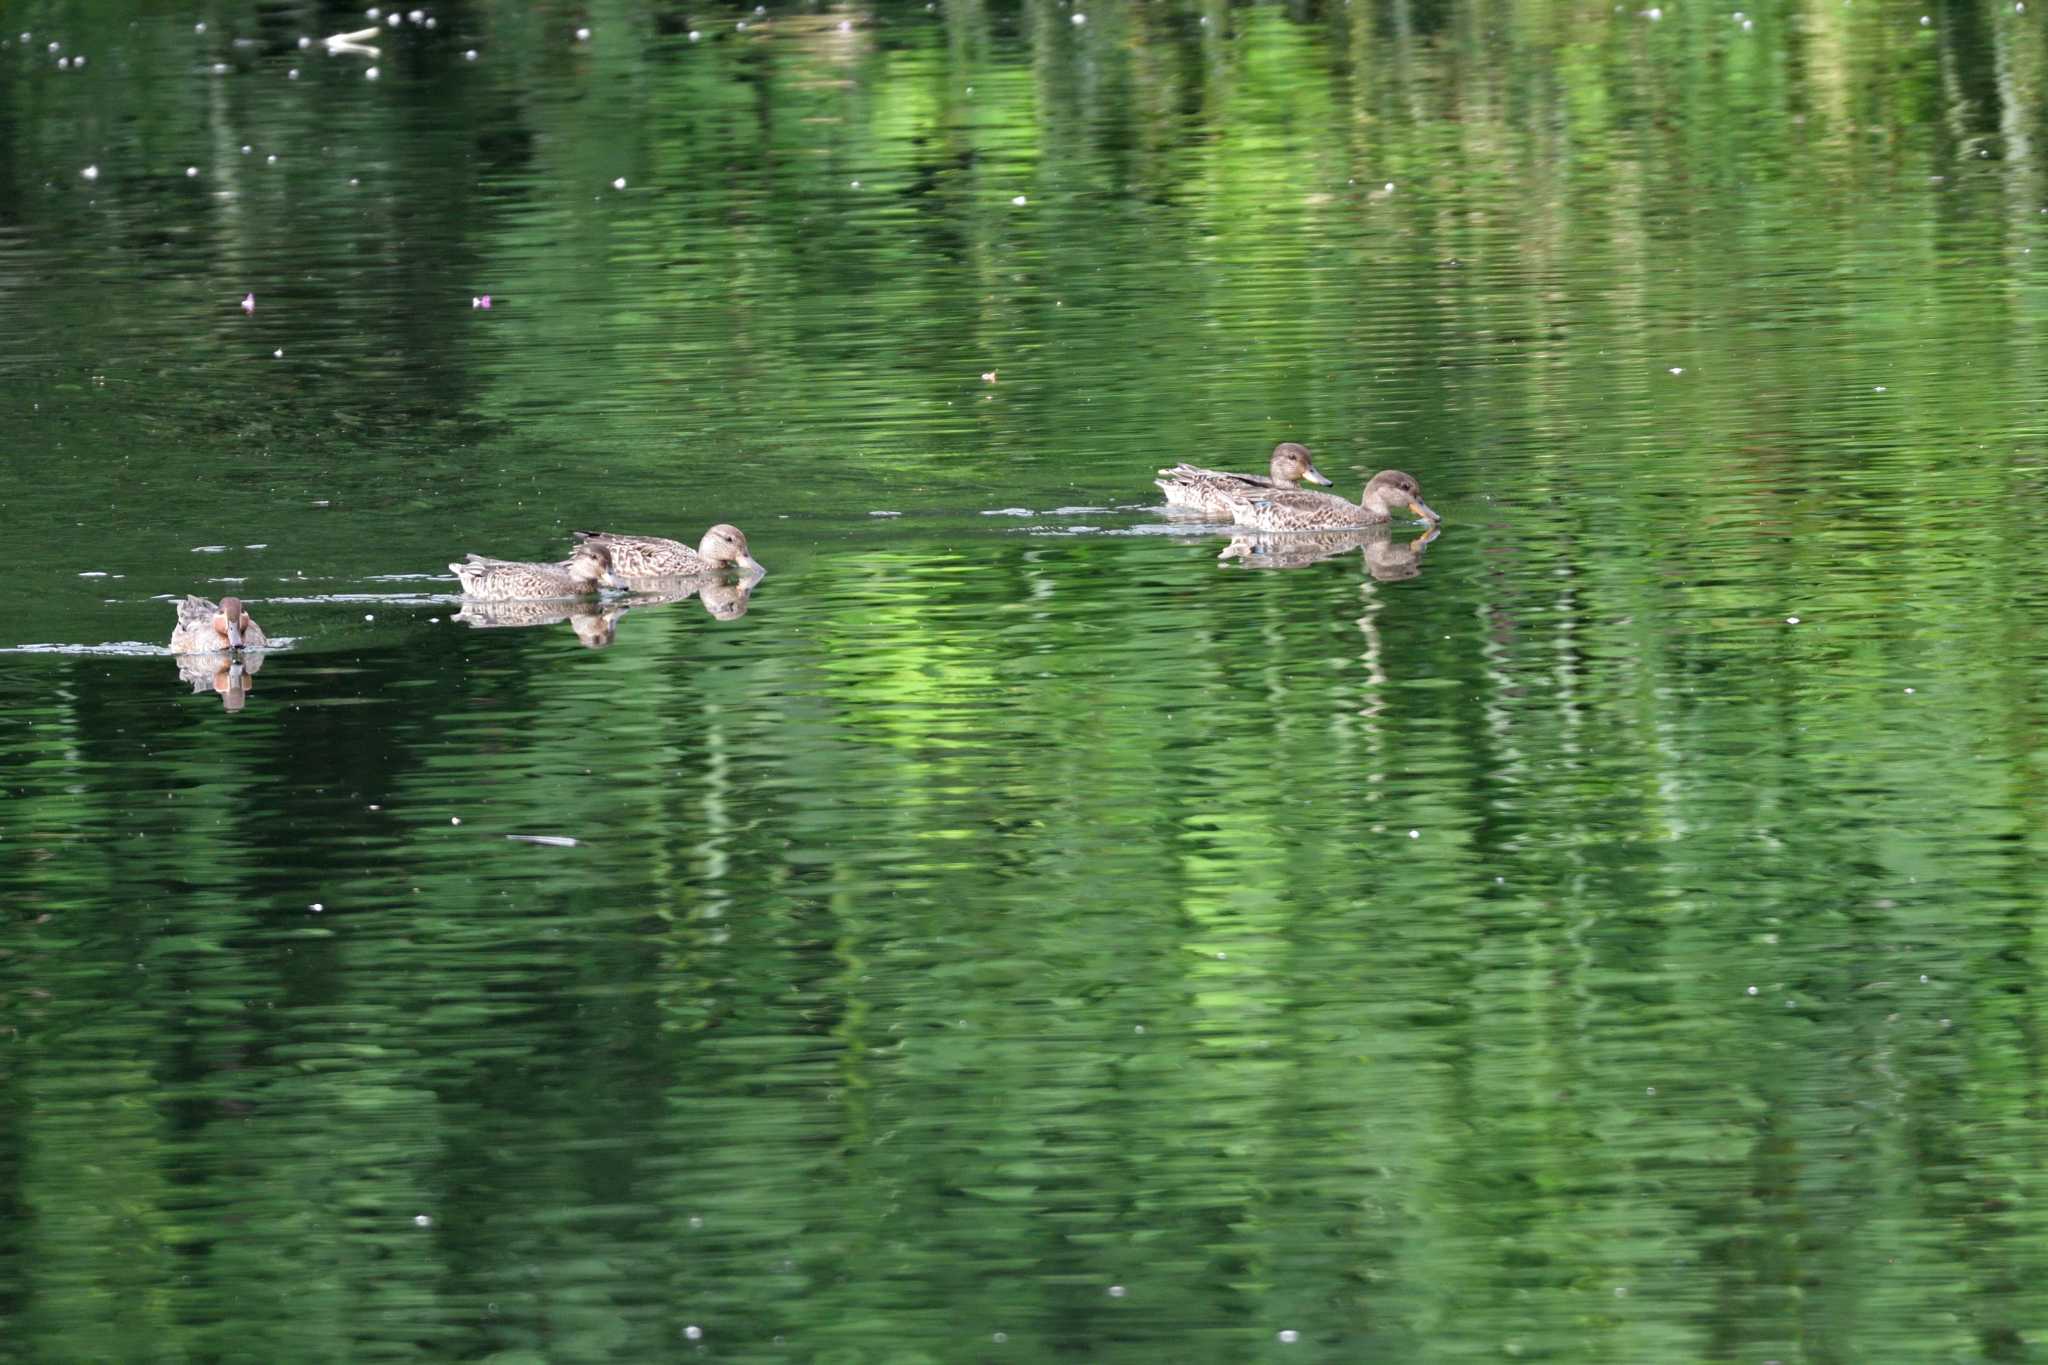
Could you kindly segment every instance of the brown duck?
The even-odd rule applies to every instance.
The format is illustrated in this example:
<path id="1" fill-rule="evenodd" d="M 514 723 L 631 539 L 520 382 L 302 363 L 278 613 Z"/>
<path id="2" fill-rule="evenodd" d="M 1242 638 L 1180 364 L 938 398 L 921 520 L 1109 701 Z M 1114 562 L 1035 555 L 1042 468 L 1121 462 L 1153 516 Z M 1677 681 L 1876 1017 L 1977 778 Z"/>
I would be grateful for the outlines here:
<path id="1" fill-rule="evenodd" d="M 236 596 L 225 596 L 219 604 L 195 595 L 189 595 L 178 606 L 178 619 L 168 648 L 175 654 L 201 654 L 243 649 L 259 649 L 267 645 L 267 638 Z"/>
<path id="2" fill-rule="evenodd" d="M 459 578 L 464 596 L 487 601 L 546 600 L 587 597 L 595 594 L 600 584 L 610 582 L 611 564 L 607 553 L 601 545 L 579 544 L 569 559 L 553 564 L 498 560 L 470 553 L 464 563 L 451 563 L 448 567 Z"/>
<path id="3" fill-rule="evenodd" d="M 1234 523 L 1261 531 L 1323 530 L 1384 524 L 1398 511 L 1408 511 L 1435 526 L 1441 518 L 1423 502 L 1417 481 L 1411 475 L 1395 469 L 1373 475 L 1357 504 L 1338 496 L 1301 490 L 1274 490 L 1262 493 L 1232 494 L 1226 500 Z"/>
<path id="4" fill-rule="evenodd" d="M 1327 486 L 1332 482 L 1315 468 L 1309 448 L 1294 442 L 1282 442 L 1273 449 L 1267 476 L 1217 471 L 1185 463 L 1160 470 L 1155 484 L 1164 493 L 1167 506 L 1222 516 L 1230 514 L 1229 498 L 1234 495 L 1253 495 L 1277 489 L 1296 490 L 1301 481 Z"/>

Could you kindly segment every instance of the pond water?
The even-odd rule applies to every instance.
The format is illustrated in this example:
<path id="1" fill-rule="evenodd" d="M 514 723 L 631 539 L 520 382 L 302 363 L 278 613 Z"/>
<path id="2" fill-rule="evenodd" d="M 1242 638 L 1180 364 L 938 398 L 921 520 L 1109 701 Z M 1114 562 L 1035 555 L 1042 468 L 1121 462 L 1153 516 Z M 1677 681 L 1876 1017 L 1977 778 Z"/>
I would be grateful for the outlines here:
<path id="1" fill-rule="evenodd" d="M 1800 1361 L 2019 1359 L 2048 1335 L 2048 1030 L 2033 939 L 2048 910 L 2048 438 L 2047 37 L 2032 6 L 1760 1 L 1763 7 L 947 0 L 862 8 L 436 6 L 396 18 L 294 3 L 11 5 L 0 29 L 0 502 L 23 578 L 0 606 L 0 1358 L 13 1360 Z M 715 520 L 742 526 L 768 576 L 683 599 L 480 622 L 443 566 L 467 552 L 556 559 L 579 527 L 696 537 Z M 1308 551 L 1166 516 L 1150 478 L 1178 459 L 1248 469 L 1291 438 L 1350 495 L 1380 467 L 1412 471 L 1444 521 Z M 238 593 L 279 644 L 243 670 L 185 666 L 162 651 L 185 593 Z"/>

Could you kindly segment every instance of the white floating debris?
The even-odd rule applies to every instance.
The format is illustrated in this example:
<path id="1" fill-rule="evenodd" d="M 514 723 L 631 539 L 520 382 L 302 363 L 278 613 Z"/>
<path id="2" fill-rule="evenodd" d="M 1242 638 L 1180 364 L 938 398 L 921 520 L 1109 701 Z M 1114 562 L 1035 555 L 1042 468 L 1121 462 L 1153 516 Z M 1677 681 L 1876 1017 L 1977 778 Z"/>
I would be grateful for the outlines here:
<path id="1" fill-rule="evenodd" d="M 1887 391 L 1886 386 L 1878 385 L 1880 386 L 1874 386 L 1873 392 L 1879 393 L 1883 393 Z"/>
<path id="2" fill-rule="evenodd" d="M 981 514 L 985 516 L 1008 516 L 1027 517 L 1033 515 L 1031 509 L 1020 507 L 1008 507 L 1006 508 L 984 510 Z"/>
<path id="3" fill-rule="evenodd" d="M 367 622 L 372 622 L 376 619 L 374 614 L 365 613 L 364 620 Z"/>
<path id="4" fill-rule="evenodd" d="M 591 30 L 586 27 L 576 29 L 575 36 L 578 42 L 588 42 L 591 36 Z"/>
<path id="5" fill-rule="evenodd" d="M 1292 1329 L 1283 1329 L 1277 1333 L 1277 1340 L 1284 1344 L 1293 1344 L 1299 1341 L 1299 1332 Z"/>
<path id="6" fill-rule="evenodd" d="M 253 150 L 253 145 L 245 144 L 240 147 L 240 154 L 246 156 L 252 154 Z"/>
<path id="7" fill-rule="evenodd" d="M 247 294 L 241 302 L 241 309 L 246 314 L 253 314 L 256 307 L 255 297 L 252 292 Z"/>
<path id="8" fill-rule="evenodd" d="M 1419 839 L 1420 835 L 1418 829 L 1411 829 L 1408 833 L 1408 837 L 1412 840 Z"/>
<path id="9" fill-rule="evenodd" d="M 1077 12 L 1071 16 L 1071 23 L 1077 26 L 1083 25 L 1087 22 L 1085 13 Z"/>
<path id="10" fill-rule="evenodd" d="M 885 518 L 899 517 L 903 514 L 899 511 L 887 510 L 872 510 L 867 514 L 872 517 Z"/>
<path id="11" fill-rule="evenodd" d="M 269 154 L 266 158 L 266 164 L 276 164 L 278 158 L 276 154 Z"/>
<path id="12" fill-rule="evenodd" d="M 1759 989 L 1755 986 L 1751 986 L 1747 988 L 1746 994 L 1753 997 L 1759 995 Z"/>
<path id="13" fill-rule="evenodd" d="M 451 826 L 458 826 L 462 824 L 460 817 L 451 817 L 450 822 Z"/>
<path id="14" fill-rule="evenodd" d="M 553 847 L 576 847 L 580 844 L 576 838 L 564 836 L 509 834 L 505 836 L 508 841 L 522 842 Z"/>
<path id="15" fill-rule="evenodd" d="M 379 68 L 375 66 L 370 66 L 365 71 L 365 79 L 372 81 L 378 80 L 381 74 Z"/>
<path id="16" fill-rule="evenodd" d="M 314 913 L 322 913 L 324 909 L 323 904 L 319 902 L 310 903 L 309 910 Z"/>
<path id="17" fill-rule="evenodd" d="M 1125 1296 L 1127 1291 L 1125 1287 L 1121 1285 L 1110 1285 L 1107 1290 L 1109 1296 L 1115 1298 L 1121 1298 Z"/>
<path id="18" fill-rule="evenodd" d="M 433 1221 L 429 1215 L 423 1214 L 419 1214 L 414 1217 L 413 1222 L 415 1226 L 423 1229 L 431 1226 Z"/>
<path id="19" fill-rule="evenodd" d="M 207 24 L 203 21 L 195 23 L 194 28 L 195 34 L 204 34 L 207 30 Z M 27 41 L 29 35 L 23 34 L 23 40 Z"/>
<path id="20" fill-rule="evenodd" d="M 206 545 L 194 547 L 191 552 L 196 553 L 224 553 L 228 547 L 222 543 L 221 545 Z"/>
<path id="21" fill-rule="evenodd" d="M 1015 206 L 1022 206 L 1026 205 L 1028 201 L 1026 196 L 1020 194 L 1012 198 L 1011 203 Z"/>
<path id="22" fill-rule="evenodd" d="M 398 12 L 394 12 L 387 16 L 385 23 L 390 27 L 397 28 L 403 23 L 403 16 Z"/>
<path id="23" fill-rule="evenodd" d="M 301 74 L 299 68 L 290 68 L 287 73 L 288 80 L 298 80 Z"/>
<path id="24" fill-rule="evenodd" d="M 464 55 L 464 59 L 471 62 L 478 60 L 478 52 L 474 48 L 465 50 Z"/>
<path id="25" fill-rule="evenodd" d="M 627 186 L 627 181 L 625 177 L 621 176 L 614 179 L 611 186 L 615 190 L 624 190 Z"/>
<path id="26" fill-rule="evenodd" d="M 850 182 L 850 188 L 857 190 L 861 188 L 861 182 L 857 179 Z"/>
<path id="27" fill-rule="evenodd" d="M 80 171 L 81 177 L 88 181 L 96 181 L 99 175 L 99 168 L 95 165 L 89 165 Z"/>
<path id="28" fill-rule="evenodd" d="M 1674 376 L 1682 376 L 1685 372 L 1684 367 L 1670 367 L 1667 372 Z"/>
<path id="29" fill-rule="evenodd" d="M 1794 616 L 1788 616 L 1785 620 L 1788 625 L 1797 625 L 1801 623 L 1801 618 Z"/>
<path id="30" fill-rule="evenodd" d="M 703 1331 L 700 1325 L 690 1324 L 685 1327 L 684 1334 L 686 1338 L 693 1341 L 702 1339 Z"/>
<path id="31" fill-rule="evenodd" d="M 303 50 L 311 48 L 312 40 L 309 36 L 302 35 L 297 38 L 297 47 Z"/>
<path id="32" fill-rule="evenodd" d="M 693 43 L 699 41 L 701 37 L 701 31 L 693 29 L 688 32 L 688 40 Z"/>
<path id="33" fill-rule="evenodd" d="M 196 178 L 199 173 L 197 166 L 188 166 L 185 171 L 186 178 Z"/>
<path id="34" fill-rule="evenodd" d="M 274 358 L 281 359 L 284 357 L 284 352 L 283 348 L 277 348 L 273 353 Z"/>
<path id="35" fill-rule="evenodd" d="M 83 571 L 77 575 L 82 578 L 99 578 L 108 576 L 107 571 Z"/>

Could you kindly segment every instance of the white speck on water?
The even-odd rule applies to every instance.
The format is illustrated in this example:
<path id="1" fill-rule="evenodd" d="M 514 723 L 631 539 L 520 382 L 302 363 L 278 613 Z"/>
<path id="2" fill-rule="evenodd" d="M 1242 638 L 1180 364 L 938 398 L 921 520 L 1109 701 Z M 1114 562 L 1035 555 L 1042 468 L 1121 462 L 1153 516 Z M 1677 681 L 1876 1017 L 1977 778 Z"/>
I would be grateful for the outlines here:
<path id="1" fill-rule="evenodd" d="M 587 42 L 591 36 L 591 30 L 586 27 L 576 29 L 575 35 L 578 42 Z"/>
<path id="2" fill-rule="evenodd" d="M 1683 367 L 1670 367 L 1668 373 L 1674 376 L 1679 376 L 1683 375 L 1685 371 Z"/>
<path id="3" fill-rule="evenodd" d="M 284 357 L 284 351 L 281 347 L 273 351 L 274 358 L 281 359 Z"/>
<path id="4" fill-rule="evenodd" d="M 413 1222 L 416 1227 L 423 1228 L 429 1228 L 432 1224 L 432 1220 L 429 1215 L 419 1214 L 414 1217 Z"/>
<path id="5" fill-rule="evenodd" d="M 851 31 L 852 25 L 850 21 L 846 20 L 841 20 L 837 26 L 837 30 L 842 33 Z"/>
<path id="6" fill-rule="evenodd" d="M 1616 1286 L 1613 1291 L 1615 1298 L 1626 1298 L 1629 1294 L 1629 1289 L 1625 1286 Z"/>
<path id="7" fill-rule="evenodd" d="M 1657 1090 L 1655 1086 L 1646 1087 L 1645 1094 L 1650 1097 L 1655 1097 L 1657 1093 Z"/>
<path id="8" fill-rule="evenodd" d="M 230 68 L 228 64 L 224 62 L 217 62 L 211 68 L 212 74 L 219 75 L 224 75 L 228 73 Z"/>
<path id="9" fill-rule="evenodd" d="M 196 178 L 199 174 L 197 166 L 188 166 L 185 171 L 186 178 Z"/>
<path id="10" fill-rule="evenodd" d="M 576 838 L 564 836 L 509 834 L 504 837 L 511 841 L 554 847 L 576 847 L 580 844 Z"/>
<path id="11" fill-rule="evenodd" d="M 1931 17 L 1923 15 L 1920 19 L 1920 26 L 1925 27 L 1931 26 Z"/>
<path id="12" fill-rule="evenodd" d="M 422 22 L 425 28 L 432 30 L 437 27 L 437 20 L 433 17 L 428 15 Z"/>
<path id="13" fill-rule="evenodd" d="M 369 66 L 365 72 L 365 79 L 373 81 L 378 80 L 381 74 L 379 68 L 375 66 Z"/>
<path id="14" fill-rule="evenodd" d="M 311 47 L 312 41 L 310 37 L 305 35 L 300 35 L 297 40 L 297 47 L 303 50 Z"/>
<path id="15" fill-rule="evenodd" d="M 1292 1329 L 1282 1329 L 1277 1334 L 1277 1340 L 1284 1344 L 1296 1344 L 1299 1340 L 1299 1333 Z"/>
<path id="16" fill-rule="evenodd" d="M 1880 386 L 1873 386 L 1873 392 L 1879 393 L 1883 393 L 1887 391 L 1886 386 Z"/>
<path id="17" fill-rule="evenodd" d="M 690 1324 L 685 1327 L 684 1334 L 686 1338 L 693 1341 L 700 1340 L 703 1335 L 703 1330 L 700 1325 Z"/>
<path id="18" fill-rule="evenodd" d="M 58 70 L 68 70 L 70 66 L 70 59 L 67 57 L 60 57 L 56 63 Z"/>
<path id="19" fill-rule="evenodd" d="M 742 20 L 736 22 L 736 30 L 743 31 L 748 27 L 746 21 Z"/>
<path id="20" fill-rule="evenodd" d="M 240 154 L 246 156 L 252 154 L 253 150 L 252 145 L 245 144 L 240 147 Z"/>
<path id="21" fill-rule="evenodd" d="M 688 40 L 693 43 L 699 41 L 701 37 L 701 31 L 693 29 L 688 32 Z"/>
<path id="22" fill-rule="evenodd" d="M 266 158 L 266 164 L 276 164 L 278 158 L 276 154 L 268 154 Z"/>
<path id="23" fill-rule="evenodd" d="M 861 182 L 857 179 L 850 182 L 850 188 L 857 190 L 861 188 Z"/>
<path id="24" fill-rule="evenodd" d="M 466 49 L 463 55 L 466 61 L 476 61 L 478 58 L 478 53 L 476 49 Z"/>
<path id="25" fill-rule="evenodd" d="M 300 78 L 300 72 L 298 68 L 290 68 L 287 73 L 288 80 L 296 80 Z"/>
<path id="26" fill-rule="evenodd" d="M 1784 1002 L 1787 1009 L 1796 1008 L 1796 1002 L 1792 999 L 1788 999 Z"/>
<path id="27" fill-rule="evenodd" d="M 1002 1344 L 1006 1343 L 1008 1339 L 1006 1333 L 999 1331 L 995 1331 L 992 1335 L 991 1341 L 996 1344 Z"/>
<path id="28" fill-rule="evenodd" d="M 1026 196 L 1021 194 L 1014 197 L 1010 202 L 1015 206 L 1022 206 L 1026 205 L 1028 201 Z"/>
<path id="29" fill-rule="evenodd" d="M 1751 986 L 1747 988 L 1746 994 L 1752 997 L 1759 995 L 1759 987 Z"/>
<path id="30" fill-rule="evenodd" d="M 450 822 L 451 826 L 458 826 L 462 823 L 460 817 L 451 817 Z"/>
<path id="31" fill-rule="evenodd" d="M 1419 830 L 1415 829 L 1411 829 L 1408 833 L 1408 837 L 1412 839 L 1420 839 Z"/>
<path id="32" fill-rule="evenodd" d="M 350 187 L 357 187 L 361 184 L 359 178 L 351 177 L 348 182 Z"/>
<path id="33" fill-rule="evenodd" d="M 901 511 L 887 510 L 872 510 L 867 514 L 872 517 L 887 518 L 898 517 L 902 515 Z"/>
<path id="34" fill-rule="evenodd" d="M 1110 1297 L 1117 1298 L 1125 1297 L 1127 1291 L 1125 1287 L 1121 1285 L 1112 1285 L 1108 1287 L 1107 1292 Z"/>
<path id="35" fill-rule="evenodd" d="M 322 913 L 324 909 L 323 903 L 315 902 L 309 906 L 309 910 L 313 913 Z"/>
<path id="36" fill-rule="evenodd" d="M 400 26 L 403 21 L 403 16 L 396 12 L 394 12 L 387 17 L 386 22 L 389 27 L 395 28 Z"/>
<path id="37" fill-rule="evenodd" d="M 1077 12 L 1071 16 L 1071 23 L 1077 26 L 1083 25 L 1087 22 L 1085 13 Z"/>
<path id="38" fill-rule="evenodd" d="M 1788 616 L 1785 620 L 1788 625 L 1797 625 L 1801 623 L 1801 619 L 1797 616 Z"/>
<path id="39" fill-rule="evenodd" d="M 1134 1034 L 1143 1035 L 1146 1031 L 1146 1027 L 1142 1024 L 1134 1025 Z"/>
<path id="40" fill-rule="evenodd" d="M 615 190 L 624 190 L 627 185 L 627 181 L 625 177 L 621 176 L 614 179 L 611 186 Z"/>
<path id="41" fill-rule="evenodd" d="M 228 547 L 224 545 L 206 545 L 192 548 L 192 553 L 223 553 Z"/>
<path id="42" fill-rule="evenodd" d="M 1915 694 L 1915 689 L 1909 686 L 1902 689 L 1906 695 L 1911 695 Z"/>
<path id="43" fill-rule="evenodd" d="M 373 622 L 375 618 L 374 614 L 365 613 L 364 620 L 367 622 Z"/>
<path id="44" fill-rule="evenodd" d="M 382 17 L 381 7 L 371 7 L 365 10 L 365 15 L 368 19 L 377 20 Z"/>
<path id="45" fill-rule="evenodd" d="M 203 21 L 195 23 L 194 28 L 195 34 L 204 34 L 207 30 L 207 24 Z M 27 41 L 29 35 L 23 34 L 23 40 Z"/>
<path id="46" fill-rule="evenodd" d="M 96 181 L 99 175 L 99 168 L 95 165 L 89 165 L 81 170 L 81 176 L 88 181 Z"/>
<path id="47" fill-rule="evenodd" d="M 990 509 L 982 511 L 981 515 L 988 516 L 1010 516 L 1025 517 L 1033 515 L 1031 509 L 1022 507 L 1008 507 L 996 509 Z"/>

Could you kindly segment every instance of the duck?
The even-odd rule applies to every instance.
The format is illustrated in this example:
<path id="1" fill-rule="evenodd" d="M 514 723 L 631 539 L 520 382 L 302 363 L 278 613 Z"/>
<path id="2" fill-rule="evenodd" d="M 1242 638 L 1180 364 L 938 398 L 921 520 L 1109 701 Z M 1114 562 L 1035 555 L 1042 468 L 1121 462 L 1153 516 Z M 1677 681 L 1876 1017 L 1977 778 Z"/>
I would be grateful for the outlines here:
<path id="1" fill-rule="evenodd" d="M 536 600 L 579 598 L 594 595 L 600 584 L 610 584 L 612 568 L 609 555 L 601 545 L 583 544 L 577 546 L 569 559 L 556 563 L 533 563 L 493 559 L 474 554 L 467 555 L 464 563 L 451 563 L 448 567 L 457 576 L 466 597 L 489 601 Z"/>
<path id="2" fill-rule="evenodd" d="M 168 649 L 175 654 L 201 654 L 264 648 L 268 638 L 246 610 L 238 597 L 226 595 L 218 605 L 198 595 L 189 595 L 177 606 L 178 618 Z"/>
<path id="3" fill-rule="evenodd" d="M 695 549 L 678 541 L 659 537 L 595 531 L 575 531 L 580 547 L 596 547 L 609 555 L 615 585 L 629 589 L 713 573 L 730 564 L 750 573 L 766 573 L 760 564 L 751 556 L 745 535 L 735 526 L 722 523 L 708 528 Z"/>
<path id="4" fill-rule="evenodd" d="M 1295 490 L 1301 481 L 1328 487 L 1332 481 L 1315 468 L 1310 450 L 1297 442 L 1281 442 L 1272 451 L 1268 476 L 1217 471 L 1185 463 L 1157 471 L 1162 477 L 1154 481 L 1170 507 L 1222 515 L 1229 515 L 1228 497 L 1234 494 L 1253 494 L 1276 489 Z"/>
<path id="5" fill-rule="evenodd" d="M 1410 475 L 1400 470 L 1383 470 L 1369 479 L 1358 504 L 1336 495 L 1299 490 L 1276 489 L 1262 493 L 1230 494 L 1225 498 L 1234 523 L 1261 531 L 1324 530 L 1389 523 L 1395 511 L 1408 510 L 1433 526 L 1442 520 L 1422 499 L 1418 482 Z"/>

